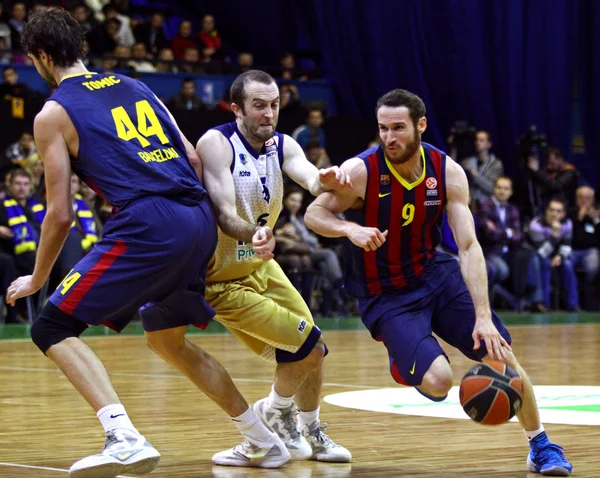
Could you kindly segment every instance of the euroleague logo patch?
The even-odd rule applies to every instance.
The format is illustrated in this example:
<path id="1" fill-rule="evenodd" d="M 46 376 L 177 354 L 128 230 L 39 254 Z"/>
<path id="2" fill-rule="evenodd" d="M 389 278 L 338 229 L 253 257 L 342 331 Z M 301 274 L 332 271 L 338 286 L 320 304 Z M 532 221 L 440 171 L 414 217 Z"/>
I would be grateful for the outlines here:
<path id="1" fill-rule="evenodd" d="M 426 180 L 426 187 L 429 189 L 435 189 L 437 186 L 437 180 L 433 177 L 428 177 Z"/>

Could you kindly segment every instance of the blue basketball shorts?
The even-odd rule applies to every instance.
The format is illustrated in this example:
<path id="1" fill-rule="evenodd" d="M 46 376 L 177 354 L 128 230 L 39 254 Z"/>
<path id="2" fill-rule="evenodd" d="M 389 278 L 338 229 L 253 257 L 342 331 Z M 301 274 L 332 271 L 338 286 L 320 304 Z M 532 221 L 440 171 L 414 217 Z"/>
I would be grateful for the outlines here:
<path id="1" fill-rule="evenodd" d="M 208 200 L 204 200 L 197 205 L 188 206 L 163 197 L 146 197 L 133 202 L 109 220 L 104 229 L 102 238 L 65 278 L 51 296 L 47 306 L 53 314 L 64 314 L 91 325 L 106 325 L 119 332 L 129 323 L 139 310 L 145 331 L 155 331 L 192 324 L 204 328 L 215 314 L 204 298 L 206 269 L 216 247 L 217 235 L 216 223 Z"/>
<path id="2" fill-rule="evenodd" d="M 359 302 L 361 317 L 374 339 L 383 342 L 388 351 L 391 373 L 396 382 L 406 385 L 415 386 L 420 385 L 426 372 L 437 357 L 445 354 L 433 333 L 460 351 L 467 357 L 476 361 L 481 361 L 487 353 L 485 343 L 481 341 L 481 347 L 477 350 L 473 350 L 474 343 L 472 335 L 476 320 L 474 305 L 459 268 L 451 264 L 439 264 L 439 268 L 452 267 L 456 268 L 434 291 L 423 294 L 417 290 L 408 293 L 390 292 L 366 298 L 361 298 Z M 512 340 L 508 331 L 496 313 L 492 309 L 492 320 L 501 335 L 509 344 Z M 446 271 L 439 271 L 441 276 Z"/>

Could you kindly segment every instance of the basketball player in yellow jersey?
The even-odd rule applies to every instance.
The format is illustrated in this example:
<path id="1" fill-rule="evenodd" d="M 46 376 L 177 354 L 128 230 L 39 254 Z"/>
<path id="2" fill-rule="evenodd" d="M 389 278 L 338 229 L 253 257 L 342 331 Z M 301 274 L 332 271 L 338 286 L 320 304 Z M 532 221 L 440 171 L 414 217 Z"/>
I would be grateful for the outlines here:
<path id="1" fill-rule="evenodd" d="M 327 350 L 319 329 L 315 326 L 308 307 L 276 262 L 272 261 L 275 242 L 272 230 L 281 210 L 283 191 L 283 172 L 314 195 L 349 186 L 346 176 L 336 167 L 319 171 L 307 160 L 296 140 L 275 132 L 279 111 L 279 90 L 273 78 L 263 71 L 251 70 L 237 77 L 231 88 L 232 109 L 237 120 L 208 131 L 198 142 L 197 150 L 203 162 L 205 182 L 220 227 L 217 249 L 208 269 L 206 299 L 216 312 L 215 318 L 258 355 L 277 364 L 274 383 L 270 395 L 254 404 L 254 410 L 268 428 L 278 434 L 295 460 L 310 459 L 334 462 L 349 462 L 352 456 L 347 449 L 334 443 L 323 431 L 319 419 L 319 406 L 322 381 L 322 362 Z M 253 452 L 244 444 L 216 454 L 212 462 L 224 465 L 248 466 L 245 457 Z M 298 426 L 293 418 L 294 399 L 299 409 Z"/>

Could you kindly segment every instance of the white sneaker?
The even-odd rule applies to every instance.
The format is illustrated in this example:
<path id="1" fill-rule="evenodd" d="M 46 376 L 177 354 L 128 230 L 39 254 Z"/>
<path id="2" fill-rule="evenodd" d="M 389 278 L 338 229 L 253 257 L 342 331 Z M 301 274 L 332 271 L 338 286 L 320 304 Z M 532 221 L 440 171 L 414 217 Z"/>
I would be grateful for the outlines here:
<path id="1" fill-rule="evenodd" d="M 299 432 L 305 437 L 312 449 L 312 454 L 311 459 L 319 461 L 328 462 L 349 463 L 352 458 L 351 452 L 345 448 L 335 443 L 323 432 L 327 427 L 326 423 L 321 426 L 319 421 L 317 420 L 310 425 L 301 425 Z"/>
<path id="2" fill-rule="evenodd" d="M 119 429 L 106 432 L 105 446 L 101 453 L 89 456 L 73 464 L 69 471 L 70 477 L 81 478 L 113 478 L 122 473 L 129 473 L 138 475 L 152 472 L 158 466 L 161 455 L 143 436 L 128 430 Z"/>
<path id="3" fill-rule="evenodd" d="M 291 457 L 283 442 L 274 433 L 268 441 L 259 441 L 247 436 L 244 442 L 231 449 L 216 453 L 212 458 L 213 463 L 220 465 L 230 466 L 249 467 L 276 468 L 280 467 L 289 461 Z"/>
<path id="4" fill-rule="evenodd" d="M 267 397 L 255 403 L 253 407 L 254 411 L 268 429 L 278 435 L 285 445 L 291 454 L 293 460 L 305 460 L 311 457 L 313 453 L 311 447 L 306 440 L 298 431 L 293 416 L 296 412 L 293 411 L 293 405 L 285 409 L 272 408 L 267 405 Z"/>

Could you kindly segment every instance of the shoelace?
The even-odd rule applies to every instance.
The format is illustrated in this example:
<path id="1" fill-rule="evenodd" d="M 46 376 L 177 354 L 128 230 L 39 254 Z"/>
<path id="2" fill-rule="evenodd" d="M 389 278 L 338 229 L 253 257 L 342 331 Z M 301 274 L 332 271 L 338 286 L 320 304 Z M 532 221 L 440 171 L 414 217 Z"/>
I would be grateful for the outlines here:
<path id="1" fill-rule="evenodd" d="M 281 419 L 292 440 L 297 440 L 300 435 L 297 430 L 296 423 L 293 418 L 293 416 L 298 414 L 298 410 L 294 410 L 290 408 L 286 410 L 281 410 Z"/>
<path id="2" fill-rule="evenodd" d="M 563 452 L 564 449 L 560 446 L 553 443 L 549 443 L 538 450 L 535 457 L 535 461 L 542 465 L 543 465 L 553 460 L 555 456 L 554 453 L 557 453 L 562 459 L 566 461 Z"/>
<path id="3" fill-rule="evenodd" d="M 309 429 L 309 435 L 313 437 L 317 440 L 324 445 L 328 445 L 332 443 L 333 443 L 331 439 L 324 433 L 323 433 L 327 428 L 328 424 L 327 423 L 323 423 L 313 431 Z"/>

